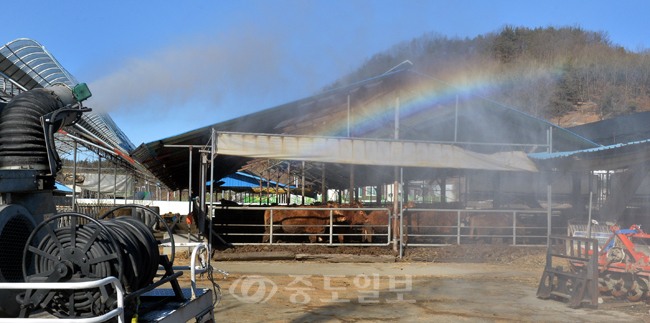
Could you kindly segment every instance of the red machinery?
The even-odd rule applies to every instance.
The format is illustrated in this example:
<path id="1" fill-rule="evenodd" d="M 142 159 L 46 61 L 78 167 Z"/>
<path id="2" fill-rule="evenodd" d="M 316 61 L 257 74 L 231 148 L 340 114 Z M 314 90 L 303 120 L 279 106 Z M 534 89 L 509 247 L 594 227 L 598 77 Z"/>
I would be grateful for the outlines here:
<path id="1" fill-rule="evenodd" d="M 598 261 L 599 275 L 598 279 L 600 292 L 610 293 L 614 296 L 621 298 L 627 297 L 631 301 L 637 301 L 643 298 L 650 298 L 650 235 L 643 232 L 639 226 L 634 225 L 627 229 L 622 230 L 615 226 L 611 226 L 612 235 L 598 253 Z M 572 262 L 572 267 L 576 267 Z"/>
<path id="2" fill-rule="evenodd" d="M 547 253 L 547 261 L 537 293 L 537 297 L 545 299 L 552 298 L 568 302 L 572 307 L 588 306 L 597 308 L 601 295 L 611 295 L 618 298 L 626 298 L 631 301 L 638 301 L 642 299 L 650 300 L 650 235 L 643 232 L 638 225 L 634 225 L 627 229 L 620 229 L 614 225 L 610 227 L 611 234 L 602 247 L 598 247 L 597 239 L 571 236 L 551 235 L 549 238 L 550 246 Z M 563 260 L 568 262 L 568 270 L 563 269 Z"/>

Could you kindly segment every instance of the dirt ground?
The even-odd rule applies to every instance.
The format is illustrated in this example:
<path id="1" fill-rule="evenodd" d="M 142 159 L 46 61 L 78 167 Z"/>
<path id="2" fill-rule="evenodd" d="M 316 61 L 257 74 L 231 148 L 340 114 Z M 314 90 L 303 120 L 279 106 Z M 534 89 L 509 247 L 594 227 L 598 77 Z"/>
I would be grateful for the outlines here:
<path id="1" fill-rule="evenodd" d="M 436 248 L 408 248 L 403 260 L 393 263 L 331 263 L 299 261 L 250 262 L 212 262 L 214 267 L 231 272 L 225 279 L 215 273 L 215 280 L 221 287 L 222 296 L 221 303 L 215 307 L 216 320 L 237 322 L 433 322 L 650 322 L 649 307 L 642 302 L 613 309 L 573 309 L 558 301 L 537 299 L 535 295 L 545 262 L 545 248 L 484 245 L 462 245 Z M 394 255 L 390 248 L 298 246 L 245 246 L 216 252 L 290 251 L 296 253 L 342 253 L 382 255 Z M 436 259 L 457 259 L 461 258 L 474 259 L 483 263 L 438 263 Z M 189 286 L 189 272 L 181 278 L 181 285 Z M 209 287 L 209 280 L 199 280 L 199 287 Z M 181 264 L 188 261 L 180 254 L 176 263 Z M 428 261 L 411 261 L 415 258 Z"/>
<path id="2" fill-rule="evenodd" d="M 462 261 L 506 264 L 523 268 L 543 268 L 546 260 L 545 255 L 546 247 L 518 247 L 507 245 L 494 245 L 472 244 L 470 245 L 456 245 L 441 247 L 419 247 L 405 248 L 403 257 L 400 262 L 424 261 L 431 262 L 443 259 L 447 262 Z M 390 247 L 362 247 L 342 246 L 334 247 L 307 245 L 297 246 L 285 246 L 277 245 L 271 246 L 248 245 L 214 251 L 222 253 L 269 252 L 287 252 L 311 254 L 341 254 L 364 255 L 398 255 Z"/>

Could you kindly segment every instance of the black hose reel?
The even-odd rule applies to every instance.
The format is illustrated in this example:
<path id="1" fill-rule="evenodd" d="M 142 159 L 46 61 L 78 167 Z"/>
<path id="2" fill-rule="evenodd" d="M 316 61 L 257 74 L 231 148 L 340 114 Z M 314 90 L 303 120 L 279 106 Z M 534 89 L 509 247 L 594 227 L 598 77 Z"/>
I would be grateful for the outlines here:
<path id="1" fill-rule="evenodd" d="M 27 240 L 23 254 L 23 273 L 26 282 L 78 282 L 102 279 L 111 276 L 117 277 L 126 293 L 139 295 L 138 291 L 149 289 L 152 284 L 162 283 L 163 279 L 153 283 L 160 263 L 167 271 L 163 278 L 172 275 L 173 252 L 171 261 L 164 255 L 159 254 L 159 245 L 161 241 L 157 241 L 151 228 L 158 222 L 165 223 L 162 217 L 153 211 L 148 224 L 133 216 L 124 216 L 108 218 L 118 207 L 109 211 L 100 219 L 95 219 L 87 215 L 72 212 L 59 214 L 44 221 L 33 231 Z M 103 286 L 98 288 L 79 290 L 28 290 L 16 298 L 22 306 L 21 317 L 26 317 L 38 306 L 59 317 L 90 317 L 104 314 L 116 307 L 116 294 L 112 286 Z M 60 218 L 69 217 L 69 225 L 54 228 Z M 45 236 L 38 242 L 34 241 L 39 234 Z M 126 205 L 121 207 L 140 207 L 147 209 L 141 206 Z M 170 238 L 173 247 L 173 236 L 169 230 Z"/>

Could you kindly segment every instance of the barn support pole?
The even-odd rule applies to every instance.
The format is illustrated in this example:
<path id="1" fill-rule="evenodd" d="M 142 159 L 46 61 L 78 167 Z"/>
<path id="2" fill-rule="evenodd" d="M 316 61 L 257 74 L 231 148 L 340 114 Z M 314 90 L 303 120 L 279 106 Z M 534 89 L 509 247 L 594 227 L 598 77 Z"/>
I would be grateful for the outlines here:
<path id="1" fill-rule="evenodd" d="M 305 205 L 305 161 L 302 161 L 302 170 L 301 168 L 302 174 L 301 184 L 302 190 L 302 205 Z"/>
<path id="2" fill-rule="evenodd" d="M 348 93 L 347 100 L 347 137 L 350 137 L 351 121 L 351 117 L 350 100 L 350 96 Z"/>
<path id="3" fill-rule="evenodd" d="M 447 201 L 446 196 L 447 193 L 446 188 L 446 173 L 443 172 L 443 174 L 441 178 L 440 179 L 440 187 L 441 191 L 440 196 L 440 201 L 443 205 L 446 204 Z"/>
<path id="4" fill-rule="evenodd" d="M 213 235 L 217 237 L 222 243 L 226 245 L 231 246 L 231 244 L 226 242 L 219 234 L 214 231 L 212 223 L 213 201 L 212 197 L 214 192 L 213 190 L 214 176 L 214 161 L 216 156 L 215 151 L 215 144 L 216 138 L 214 129 L 212 129 L 211 138 L 211 143 L 210 152 L 211 156 L 210 165 L 210 174 L 211 172 L 210 180 L 211 186 L 210 193 L 211 199 L 209 212 L 208 210 L 209 219 L 208 223 L 209 227 L 205 232 L 207 236 L 209 242 L 208 249 L 208 254 L 211 254 L 212 240 Z M 210 266 L 210 257 L 208 257 L 208 262 L 207 266 Z M 223 192 L 222 197 L 223 199 Z"/>
<path id="5" fill-rule="evenodd" d="M 457 178 L 456 182 L 457 188 L 457 193 L 456 197 L 455 202 L 462 202 L 462 187 L 461 183 L 462 179 L 460 171 L 459 171 L 456 178 Z"/>
<path id="6" fill-rule="evenodd" d="M 397 222 L 398 202 L 399 198 L 398 193 L 399 185 L 398 181 L 399 179 L 398 175 L 399 170 L 396 165 L 394 168 L 393 206 L 392 222 L 393 232 L 393 250 L 397 253 L 397 234 L 401 231 L 395 230 L 397 227 Z M 395 118 L 394 139 L 397 140 L 399 139 L 399 111 L 400 107 L 399 96 L 396 96 L 395 107 Z"/>
<path id="7" fill-rule="evenodd" d="M 114 173 L 114 189 L 113 193 L 114 193 L 113 204 L 115 207 L 116 203 L 116 195 L 117 189 L 116 191 L 117 183 L 117 163 L 115 164 Z"/>
<path id="8" fill-rule="evenodd" d="M 594 191 L 593 193 L 590 189 L 589 191 L 589 211 L 588 215 L 589 217 L 587 220 L 587 239 L 591 239 L 591 200 L 594 196 Z"/>
<path id="9" fill-rule="evenodd" d="M 349 196 L 349 204 L 352 205 L 354 198 L 354 191 L 355 193 L 354 184 L 354 174 L 355 168 L 353 164 L 350 164 L 350 177 Z"/>
<path id="10" fill-rule="evenodd" d="M 326 203 L 328 200 L 326 185 L 326 173 L 325 169 L 326 165 L 324 162 L 322 165 L 322 175 L 321 182 L 322 186 L 321 191 L 322 192 L 321 203 Z"/>
<path id="11" fill-rule="evenodd" d="M 400 236 L 399 250 L 399 254 L 400 260 L 403 256 L 403 235 L 404 231 L 403 214 L 403 204 L 401 204 L 400 207 L 399 218 L 400 228 L 399 232 Z M 404 181 L 403 176 L 403 168 L 400 168 L 400 191 L 403 192 L 403 185 Z M 409 195 L 407 194 L 402 194 L 405 195 Z"/>
<path id="12" fill-rule="evenodd" d="M 547 245 L 548 253 L 546 254 L 550 254 L 551 242 L 550 237 L 552 230 L 552 189 L 551 184 L 552 178 L 549 173 L 547 187 Z"/>
<path id="13" fill-rule="evenodd" d="M 547 258 L 549 258 L 551 253 L 551 241 L 550 237 L 552 230 L 552 185 L 551 187 L 552 181 L 552 173 L 549 172 L 547 175 Z M 549 130 L 547 132 L 547 137 L 548 143 L 547 152 L 550 153 L 552 152 L 552 127 L 549 127 Z M 547 259 L 547 263 L 551 263 L 548 261 L 551 259 Z"/>
<path id="14" fill-rule="evenodd" d="M 381 198 L 383 194 L 382 193 L 383 184 L 378 184 L 376 187 L 376 204 L 379 205 L 381 204 Z"/>
<path id="15" fill-rule="evenodd" d="M 270 205 L 270 187 L 271 173 L 270 164 L 270 160 L 268 160 L 268 164 L 269 168 L 267 170 L 267 205 Z"/>
<path id="16" fill-rule="evenodd" d="M 77 141 L 74 141 L 73 158 L 73 184 L 72 205 L 72 211 L 76 213 L 76 186 L 77 182 L 76 178 L 77 172 Z"/>
<path id="17" fill-rule="evenodd" d="M 101 203 L 101 199 L 100 201 L 101 195 L 101 155 L 99 155 L 99 149 L 98 151 L 98 182 L 97 186 L 98 190 L 97 195 L 97 204 L 100 205 Z"/>
<path id="18" fill-rule="evenodd" d="M 259 177 L 260 188 L 259 197 L 259 205 L 262 205 L 263 183 L 263 176 L 261 171 L 260 170 Z M 223 196 L 223 193 L 222 194 Z"/>
<path id="19" fill-rule="evenodd" d="M 291 186 L 292 182 L 291 177 L 291 162 L 288 162 L 287 170 L 288 180 L 288 187 L 287 191 L 286 204 L 289 205 L 290 205 L 291 199 Z"/>
<path id="20" fill-rule="evenodd" d="M 206 212 L 206 207 L 207 203 L 206 199 L 207 191 L 206 193 L 207 171 L 207 161 L 208 157 L 206 152 L 202 150 L 200 157 L 200 183 L 199 181 L 200 199 L 199 198 L 200 203 L 199 205 L 200 211 L 200 215 L 196 216 L 195 214 L 195 220 L 201 219 L 205 216 Z M 212 188 L 212 182 L 211 185 Z M 198 228 L 198 223 L 197 226 Z"/>
<path id="21" fill-rule="evenodd" d="M 397 230 L 397 218 L 400 211 L 398 208 L 399 206 L 399 183 L 397 179 L 399 178 L 399 167 L 396 166 L 394 169 L 395 180 L 393 184 L 393 212 L 392 216 L 393 238 L 393 250 L 397 252 L 397 242 L 398 238 L 397 236 L 400 232 L 400 230 Z"/>
<path id="22" fill-rule="evenodd" d="M 279 184 L 280 180 L 280 174 L 279 169 L 276 174 L 277 175 L 276 178 L 275 197 L 275 204 L 278 205 L 280 204 Z"/>
<path id="23" fill-rule="evenodd" d="M 401 196 L 400 203 L 404 204 L 408 203 L 409 199 L 410 199 L 409 194 L 409 187 L 404 185 L 405 181 L 408 185 L 409 179 L 404 180 L 403 172 L 403 168 L 401 166 L 400 168 L 400 190 Z"/>
<path id="24" fill-rule="evenodd" d="M 549 127 L 549 153 L 552 153 L 553 151 L 553 126 Z"/>
<path id="25" fill-rule="evenodd" d="M 459 97 L 457 93 L 456 97 L 455 114 L 454 133 L 454 142 L 457 142 L 458 124 L 458 107 Z"/>
<path id="26" fill-rule="evenodd" d="M 192 152 L 193 148 L 190 144 L 189 149 L 189 172 L 188 201 L 188 215 L 191 214 L 192 210 L 192 200 L 191 196 L 192 184 Z"/>
<path id="27" fill-rule="evenodd" d="M 468 204 L 470 191 L 469 188 L 469 172 L 465 171 L 465 206 L 469 205 Z"/>

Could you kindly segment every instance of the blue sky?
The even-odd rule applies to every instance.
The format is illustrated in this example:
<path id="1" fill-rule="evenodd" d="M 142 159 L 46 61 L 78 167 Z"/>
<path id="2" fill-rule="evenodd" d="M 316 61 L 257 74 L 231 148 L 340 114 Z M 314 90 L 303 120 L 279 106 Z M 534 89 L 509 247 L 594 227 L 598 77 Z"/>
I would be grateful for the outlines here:
<path id="1" fill-rule="evenodd" d="M 356 69 L 366 58 L 395 44 L 434 31 L 450 37 L 471 37 L 495 31 L 507 24 L 530 27 L 578 25 L 586 29 L 607 31 L 613 42 L 634 51 L 641 47 L 650 47 L 649 1 L 461 1 L 303 1 L 56 1 L 16 1 L 4 4 L 2 44 L 18 38 L 32 38 L 46 47 L 72 75 L 82 82 L 89 83 L 93 96 L 86 105 L 98 111 L 107 111 L 136 145 L 157 140 L 312 95 L 344 74 Z"/>

